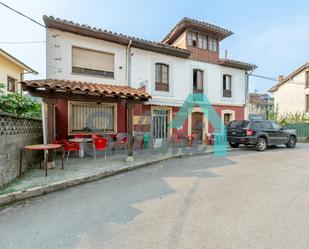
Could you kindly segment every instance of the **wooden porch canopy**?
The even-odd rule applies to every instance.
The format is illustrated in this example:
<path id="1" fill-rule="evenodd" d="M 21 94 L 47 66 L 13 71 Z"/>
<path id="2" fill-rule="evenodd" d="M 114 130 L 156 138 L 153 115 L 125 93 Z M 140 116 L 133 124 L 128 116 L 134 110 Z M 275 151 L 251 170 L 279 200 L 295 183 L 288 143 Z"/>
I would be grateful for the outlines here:
<path id="1" fill-rule="evenodd" d="M 24 91 L 28 91 L 31 96 L 43 98 L 43 102 L 47 104 L 47 113 L 46 117 L 47 131 L 47 142 L 52 143 L 54 139 L 54 105 L 57 103 L 57 99 L 63 99 L 73 101 L 95 102 L 98 103 L 111 102 L 115 103 L 124 102 L 126 105 L 128 121 L 128 133 L 131 138 L 133 137 L 133 112 L 134 104 L 139 104 L 149 100 L 152 97 L 147 93 L 141 90 L 125 86 L 110 85 L 104 84 L 75 81 L 51 79 L 47 79 L 43 80 L 29 80 L 20 82 Z M 132 143 L 132 139 L 130 139 L 128 151 L 128 156 L 133 156 Z"/>
<path id="2" fill-rule="evenodd" d="M 125 86 L 110 85 L 98 83 L 94 83 L 75 81 L 63 80 L 49 79 L 44 80 L 34 80 L 22 81 L 21 84 L 24 91 L 28 91 L 30 95 L 37 97 L 59 99 L 63 99 L 80 101 L 95 102 L 119 102 L 119 100 L 126 99 L 135 102 L 135 103 L 140 102 L 148 101 L 151 97 L 149 94 L 141 90 Z"/>

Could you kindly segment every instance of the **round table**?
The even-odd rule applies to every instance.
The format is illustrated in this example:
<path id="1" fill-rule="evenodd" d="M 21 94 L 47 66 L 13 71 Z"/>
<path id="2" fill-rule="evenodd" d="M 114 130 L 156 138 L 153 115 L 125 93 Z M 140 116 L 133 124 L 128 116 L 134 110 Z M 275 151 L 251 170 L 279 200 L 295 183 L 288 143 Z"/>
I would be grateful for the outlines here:
<path id="1" fill-rule="evenodd" d="M 85 153 L 84 154 L 85 147 L 85 143 L 93 141 L 93 139 L 91 138 L 74 138 L 67 140 L 70 142 L 75 142 L 80 144 L 79 157 L 82 158 L 84 157 Z"/>
<path id="2" fill-rule="evenodd" d="M 48 169 L 47 164 L 48 160 L 49 150 L 60 149 L 61 147 L 62 151 L 62 171 L 64 167 L 63 160 L 63 155 L 64 157 L 63 149 L 61 144 L 36 144 L 34 145 L 30 145 L 24 146 L 21 152 L 20 159 L 20 166 L 19 177 L 22 173 L 22 163 L 23 155 L 25 150 L 34 151 L 46 151 L 45 156 L 45 176 L 47 176 L 47 171 Z M 40 169 L 41 167 L 41 158 L 40 160 Z"/>

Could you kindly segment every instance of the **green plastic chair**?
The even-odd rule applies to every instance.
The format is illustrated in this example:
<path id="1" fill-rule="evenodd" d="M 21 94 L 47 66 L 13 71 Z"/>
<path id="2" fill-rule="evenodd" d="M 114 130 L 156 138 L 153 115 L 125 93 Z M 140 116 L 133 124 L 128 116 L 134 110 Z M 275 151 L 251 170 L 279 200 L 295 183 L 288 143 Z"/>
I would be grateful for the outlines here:
<path id="1" fill-rule="evenodd" d="M 144 149 L 147 149 L 149 146 L 150 137 L 148 132 L 147 132 L 143 134 L 144 145 Z"/>

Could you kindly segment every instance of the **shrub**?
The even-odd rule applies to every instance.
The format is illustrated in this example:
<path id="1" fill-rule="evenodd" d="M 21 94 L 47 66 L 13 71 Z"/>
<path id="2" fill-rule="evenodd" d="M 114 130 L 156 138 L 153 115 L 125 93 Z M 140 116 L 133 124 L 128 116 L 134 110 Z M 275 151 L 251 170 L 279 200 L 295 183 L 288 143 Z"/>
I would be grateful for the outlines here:
<path id="1" fill-rule="evenodd" d="M 24 116 L 40 118 L 41 116 L 41 103 L 32 97 L 28 95 L 24 95 L 19 93 L 10 93 L 4 94 L 3 90 L 6 86 L 2 83 L 0 83 L 0 111 L 15 114 L 20 116 Z"/>

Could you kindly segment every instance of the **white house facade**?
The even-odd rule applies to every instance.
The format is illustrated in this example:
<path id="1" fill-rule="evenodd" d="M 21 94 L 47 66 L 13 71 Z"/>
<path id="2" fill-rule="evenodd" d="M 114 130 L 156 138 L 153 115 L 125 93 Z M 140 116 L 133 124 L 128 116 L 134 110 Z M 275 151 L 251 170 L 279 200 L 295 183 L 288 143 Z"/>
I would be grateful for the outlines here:
<path id="1" fill-rule="evenodd" d="M 193 93 L 201 93 L 206 96 L 220 117 L 226 122 L 236 119 L 244 119 L 248 85 L 248 72 L 254 69 L 255 65 L 232 60 L 219 58 L 220 41 L 232 34 L 232 32 L 210 24 L 186 18 L 182 19 L 165 38 L 162 42 L 154 42 L 126 36 L 67 21 L 44 16 L 44 22 L 47 27 L 46 38 L 47 43 L 46 54 L 46 74 L 48 79 L 84 82 L 117 86 L 127 86 L 145 91 L 152 97 L 148 102 L 135 107 L 133 123 L 135 132 L 149 132 L 158 141 L 162 141 L 168 138 L 176 131 L 167 125 L 173 118 L 188 96 Z M 182 126 L 183 133 L 189 134 L 196 133 L 201 141 L 205 141 L 206 134 L 214 131 L 212 127 L 204 113 L 196 106 Z M 56 127 L 57 135 L 63 137 L 73 133 L 70 114 L 74 113 L 71 109 L 73 103 L 63 100 L 57 103 L 56 119 L 61 120 L 63 124 Z M 126 131 L 125 123 L 120 121 L 126 119 L 125 109 L 118 105 L 115 121 L 117 128 L 113 131 L 117 133 Z M 202 121 L 204 126 L 197 128 L 196 124 Z"/>
<path id="2" fill-rule="evenodd" d="M 290 114 L 303 113 L 309 117 L 309 63 L 305 63 L 305 64 L 301 66 L 294 71 L 286 77 L 279 77 L 278 83 L 268 90 L 274 94 L 274 104 L 275 108 L 280 115 Z"/>

